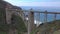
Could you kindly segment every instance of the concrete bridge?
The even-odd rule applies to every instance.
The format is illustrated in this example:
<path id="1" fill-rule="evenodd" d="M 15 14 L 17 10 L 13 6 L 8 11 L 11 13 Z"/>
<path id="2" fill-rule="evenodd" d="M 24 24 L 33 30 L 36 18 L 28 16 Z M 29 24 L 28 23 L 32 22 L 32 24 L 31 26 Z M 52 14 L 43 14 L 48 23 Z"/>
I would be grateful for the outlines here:
<path id="1" fill-rule="evenodd" d="M 26 26 L 28 30 L 28 34 L 30 34 L 33 29 L 38 28 L 35 26 L 37 26 L 41 25 L 39 23 L 36 24 L 39 24 L 39 25 L 36 25 L 34 23 L 34 13 L 38 13 L 38 15 L 37 20 L 40 21 L 40 14 L 43 13 L 44 15 L 44 22 L 46 23 L 47 21 L 47 15 L 50 14 L 54 14 L 54 18 L 52 19 L 56 20 L 57 13 L 58 14 L 60 14 L 60 12 L 49 12 L 45 11 L 43 12 L 39 11 L 35 11 L 31 9 L 32 10 L 22 10 L 14 9 L 10 9 L 6 8 L 6 18 L 7 24 L 10 24 L 11 22 L 11 18 L 12 16 L 11 15 L 13 14 L 21 16 L 24 21 Z M 26 11 L 28 14 L 26 16 Z M 44 25 L 48 26 L 46 24 Z M 39 32 L 37 33 L 39 34 Z M 27 18 L 27 19 L 26 20 L 26 18 Z"/>

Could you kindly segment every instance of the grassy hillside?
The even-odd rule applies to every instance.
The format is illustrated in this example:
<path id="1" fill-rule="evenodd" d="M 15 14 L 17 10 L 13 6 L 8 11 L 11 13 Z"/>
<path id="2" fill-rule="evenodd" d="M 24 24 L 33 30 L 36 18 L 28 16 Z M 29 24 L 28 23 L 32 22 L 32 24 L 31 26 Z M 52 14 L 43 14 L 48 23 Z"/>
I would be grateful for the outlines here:
<path id="1" fill-rule="evenodd" d="M 26 32 L 27 30 L 25 25 L 24 22 L 20 16 L 16 15 L 12 15 L 12 21 L 11 26 L 12 26 L 18 30 L 18 31 L 22 32 Z"/>
<path id="2" fill-rule="evenodd" d="M 57 21 L 53 21 L 45 23 L 41 25 L 37 28 L 32 31 L 31 34 L 36 34 L 34 33 L 40 32 L 40 34 L 47 34 L 51 33 L 60 29 L 60 20 L 55 20 Z"/>

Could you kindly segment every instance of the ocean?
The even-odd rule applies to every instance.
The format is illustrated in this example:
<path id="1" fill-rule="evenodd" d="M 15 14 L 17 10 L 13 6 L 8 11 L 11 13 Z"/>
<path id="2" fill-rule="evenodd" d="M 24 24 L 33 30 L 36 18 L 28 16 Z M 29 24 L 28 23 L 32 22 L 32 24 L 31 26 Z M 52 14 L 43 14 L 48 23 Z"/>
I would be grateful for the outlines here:
<path id="1" fill-rule="evenodd" d="M 46 9 L 48 12 L 60 12 L 60 7 L 40 7 L 28 6 L 19 6 L 24 10 L 30 10 L 32 8 L 34 10 L 42 12 L 43 10 L 43 13 Z M 48 14 L 47 19 L 48 23 L 49 22 L 54 20 L 54 14 Z M 40 16 L 40 22 L 44 22 L 44 14 L 41 13 Z M 60 20 L 60 14 L 57 14 L 57 15 L 56 19 L 59 20 Z M 37 17 L 33 17 L 35 18 L 36 21 L 37 19 Z M 34 15 L 37 16 L 37 14 Z"/>

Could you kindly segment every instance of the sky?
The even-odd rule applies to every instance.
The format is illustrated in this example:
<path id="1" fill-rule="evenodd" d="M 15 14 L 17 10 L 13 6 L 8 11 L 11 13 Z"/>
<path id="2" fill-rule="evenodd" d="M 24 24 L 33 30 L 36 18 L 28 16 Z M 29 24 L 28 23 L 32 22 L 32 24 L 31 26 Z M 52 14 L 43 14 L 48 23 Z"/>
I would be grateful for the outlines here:
<path id="1" fill-rule="evenodd" d="M 14 5 L 19 6 L 37 6 L 48 7 L 60 7 L 60 0 L 4 0 Z"/>

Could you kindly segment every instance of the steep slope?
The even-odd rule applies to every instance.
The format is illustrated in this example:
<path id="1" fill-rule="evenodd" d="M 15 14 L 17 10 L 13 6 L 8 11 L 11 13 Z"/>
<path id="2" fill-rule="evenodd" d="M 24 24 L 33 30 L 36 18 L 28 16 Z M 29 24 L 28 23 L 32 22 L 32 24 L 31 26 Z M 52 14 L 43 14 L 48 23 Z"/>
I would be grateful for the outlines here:
<path id="1" fill-rule="evenodd" d="M 27 32 L 27 29 L 24 23 L 24 22 L 21 17 L 16 15 L 12 15 L 12 23 L 11 24 L 12 28 L 16 28 L 19 32 Z"/>
<path id="2" fill-rule="evenodd" d="M 60 30 L 60 20 L 55 20 L 57 21 L 48 22 L 41 25 L 37 28 L 33 30 L 31 34 L 37 34 L 35 33 L 39 32 L 39 34 L 54 34 L 52 33 L 58 30 Z"/>

